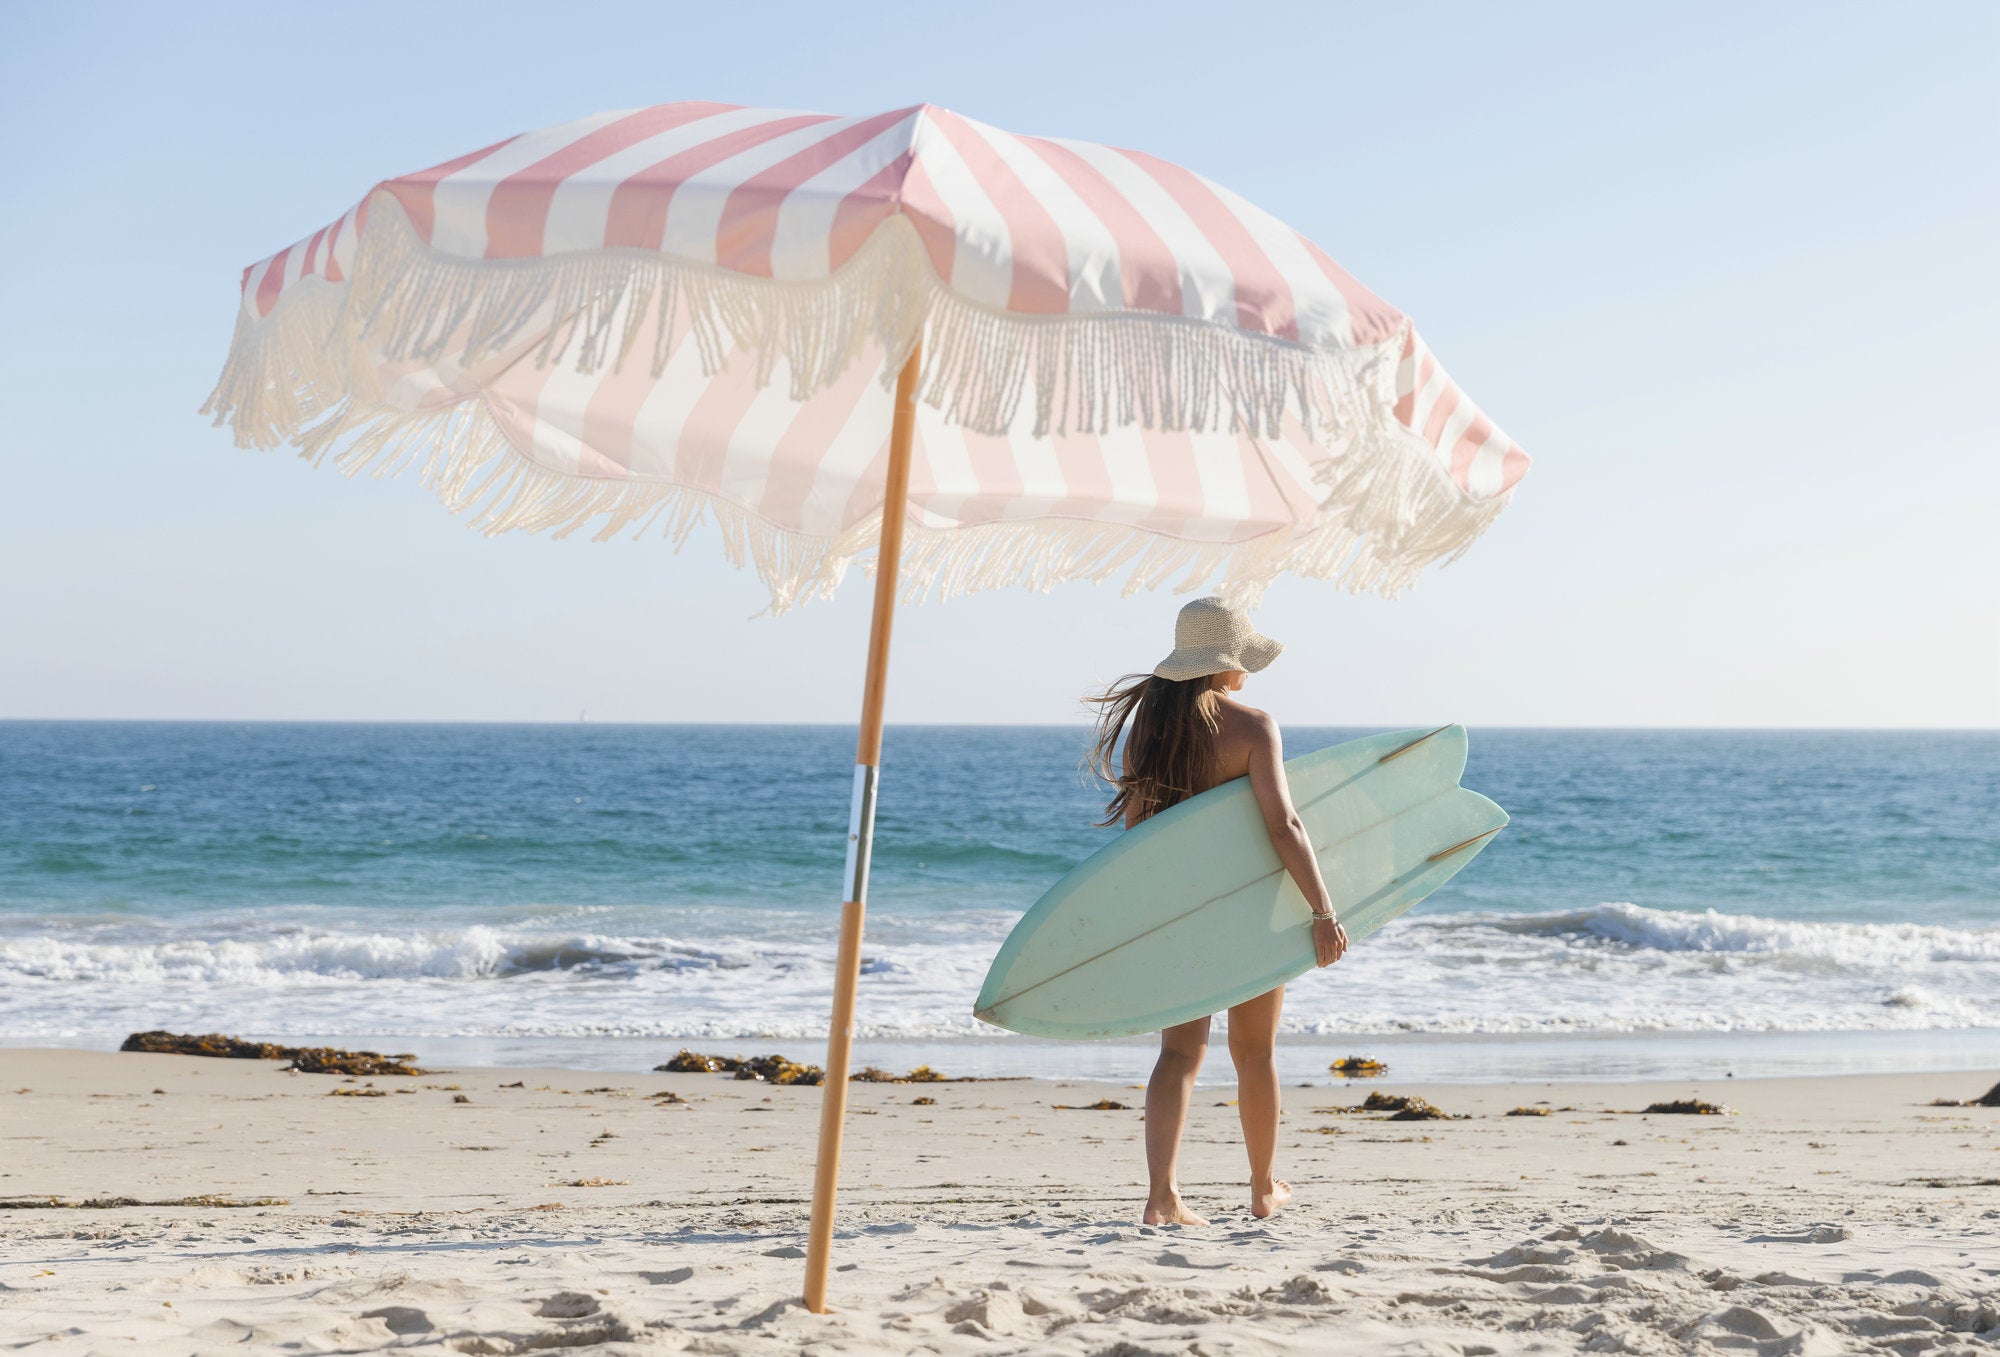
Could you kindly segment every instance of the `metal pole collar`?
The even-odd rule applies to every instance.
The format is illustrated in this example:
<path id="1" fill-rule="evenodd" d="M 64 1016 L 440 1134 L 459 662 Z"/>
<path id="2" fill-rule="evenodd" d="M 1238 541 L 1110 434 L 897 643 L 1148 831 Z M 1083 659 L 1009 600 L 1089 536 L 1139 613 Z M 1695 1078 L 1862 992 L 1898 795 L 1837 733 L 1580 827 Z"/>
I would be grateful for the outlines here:
<path id="1" fill-rule="evenodd" d="M 856 764 L 854 772 L 842 900 L 865 904 L 872 849 L 877 784 L 879 768 L 871 764 Z"/>

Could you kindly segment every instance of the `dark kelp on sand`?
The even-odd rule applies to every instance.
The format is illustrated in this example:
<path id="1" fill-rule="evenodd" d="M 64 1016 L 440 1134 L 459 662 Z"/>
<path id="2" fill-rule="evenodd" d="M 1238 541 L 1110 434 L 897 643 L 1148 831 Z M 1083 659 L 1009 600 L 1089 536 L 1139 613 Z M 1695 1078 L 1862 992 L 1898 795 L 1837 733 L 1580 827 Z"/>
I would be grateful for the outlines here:
<path id="1" fill-rule="evenodd" d="M 960 1082 L 935 1071 L 926 1064 L 917 1066 L 904 1075 L 898 1075 L 871 1065 L 865 1067 L 851 1076 L 851 1082 L 900 1084 Z"/>
<path id="2" fill-rule="evenodd" d="M 700 1054 L 684 1048 L 666 1063 L 655 1067 L 655 1072 L 688 1073 L 728 1073 L 741 1080 L 761 1080 L 777 1084 L 821 1085 L 825 1078 L 823 1067 L 795 1062 L 781 1055 L 742 1057 Z M 850 1076 L 850 1082 L 893 1084 L 913 1084 L 997 1081 L 975 1076 L 947 1076 L 926 1065 L 921 1065 L 904 1074 L 897 1074 L 870 1065 Z"/>
<path id="3" fill-rule="evenodd" d="M 1400 1100 L 1402 1105 L 1393 1110 L 1387 1119 L 1394 1121 L 1419 1121 L 1469 1119 L 1469 1114 L 1449 1114 L 1427 1100 L 1420 1097 L 1411 1096 Z"/>
<path id="4" fill-rule="evenodd" d="M 741 1080 L 759 1080 L 781 1085 L 820 1085 L 825 1081 L 822 1067 L 796 1062 L 777 1054 L 747 1058 L 699 1054 L 684 1048 L 668 1062 L 655 1067 L 655 1072 L 698 1073 L 728 1073 Z"/>
<path id="5" fill-rule="evenodd" d="M 1386 1063 L 1365 1057 L 1349 1056 L 1332 1062 L 1329 1068 L 1330 1072 L 1348 1078 L 1378 1077 L 1387 1073 L 1389 1068 Z"/>
<path id="6" fill-rule="evenodd" d="M 1415 1121 L 1420 1120 L 1455 1120 L 1470 1119 L 1470 1114 L 1448 1114 L 1424 1098 L 1414 1095 L 1392 1094 L 1376 1091 L 1368 1094 L 1362 1103 L 1356 1105 L 1316 1108 L 1316 1112 L 1341 1114 L 1369 1112 L 1389 1113 L 1385 1120 Z"/>
<path id="7" fill-rule="evenodd" d="M 241 1199 L 215 1194 L 202 1194 L 180 1198 L 147 1200 L 128 1197 L 113 1197 L 72 1200 L 51 1196 L 0 1199 L 0 1210 L 67 1209 L 111 1209 L 135 1207 L 194 1207 L 220 1209 L 283 1206 L 290 1204 L 290 1200 L 266 1197 Z"/>
<path id="8" fill-rule="evenodd" d="M 1983 1095 L 1977 1098 L 1959 1100 L 1946 1098 L 1935 1098 L 1930 1105 L 1935 1106 L 1973 1106 L 2000 1107 L 2000 1083 L 1997 1083 Z"/>
<path id="9" fill-rule="evenodd" d="M 121 1046 L 120 1051 L 220 1058 L 286 1060 L 291 1062 L 286 1068 L 302 1072 L 366 1076 L 393 1075 L 421 1075 L 428 1072 L 411 1064 L 417 1057 L 411 1053 L 384 1055 L 370 1051 L 350 1051 L 329 1047 L 289 1047 L 271 1043 L 251 1042 L 220 1034 L 178 1034 L 158 1030 L 130 1034 Z"/>

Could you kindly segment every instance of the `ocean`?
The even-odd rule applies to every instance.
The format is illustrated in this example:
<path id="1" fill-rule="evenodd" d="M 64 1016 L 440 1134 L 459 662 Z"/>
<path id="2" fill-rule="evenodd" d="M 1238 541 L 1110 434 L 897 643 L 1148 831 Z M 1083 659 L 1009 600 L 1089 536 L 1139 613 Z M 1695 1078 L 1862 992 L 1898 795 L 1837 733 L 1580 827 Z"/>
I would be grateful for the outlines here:
<path id="1" fill-rule="evenodd" d="M 0 722 L 0 1044 L 114 1048 L 129 1031 L 159 1028 L 414 1051 L 427 1060 L 645 1070 L 681 1047 L 821 1058 L 852 763 L 852 730 L 841 727 Z M 1286 1077 L 1323 1080 L 1332 1055 L 1374 1054 L 1409 1076 L 1438 1079 L 1683 1077 L 2000 1064 L 2000 733 L 1473 730 L 1465 782 L 1510 810 L 1512 826 L 1444 890 L 1328 968 L 1288 987 L 1281 1052 Z M 1093 827 L 1103 796 L 1079 774 L 1082 727 L 892 727 L 888 730 L 859 1007 L 860 1059 L 978 1073 L 1132 1080 L 1151 1064 L 1146 1042 L 1035 1042 L 986 1029 L 969 1012 L 986 966 L 1016 918 L 1047 886 L 1114 832 Z M 1301 727 L 1285 732 L 1293 755 L 1369 731 Z M 1219 1047 L 1205 1077 L 1228 1078 Z"/>

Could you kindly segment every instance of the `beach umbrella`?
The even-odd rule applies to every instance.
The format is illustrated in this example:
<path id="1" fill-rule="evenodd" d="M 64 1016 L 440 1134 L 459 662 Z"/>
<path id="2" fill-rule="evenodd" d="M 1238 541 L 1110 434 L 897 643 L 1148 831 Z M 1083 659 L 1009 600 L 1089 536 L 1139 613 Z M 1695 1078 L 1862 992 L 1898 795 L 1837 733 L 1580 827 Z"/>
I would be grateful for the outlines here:
<path id="1" fill-rule="evenodd" d="M 753 564 L 776 612 L 835 589 L 852 562 L 874 571 L 873 597 L 804 1295 L 823 1310 L 870 854 L 891 626 L 896 602 L 997 586 L 1122 578 L 1126 589 L 1207 584 L 1245 605 L 1287 571 L 1389 596 L 1467 548 L 1507 503 L 1528 459 L 1449 378 L 1411 324 L 1302 235 L 1209 179 L 1147 154 L 1074 140 L 1018 136 L 931 105 L 854 118 L 693 102 L 601 114 L 512 138 L 374 186 L 341 217 L 244 271 L 233 348 L 206 410 L 252 448 L 288 443 L 351 474 L 413 468 L 481 530 L 662 531 L 677 545 L 710 520 L 732 562 Z"/>

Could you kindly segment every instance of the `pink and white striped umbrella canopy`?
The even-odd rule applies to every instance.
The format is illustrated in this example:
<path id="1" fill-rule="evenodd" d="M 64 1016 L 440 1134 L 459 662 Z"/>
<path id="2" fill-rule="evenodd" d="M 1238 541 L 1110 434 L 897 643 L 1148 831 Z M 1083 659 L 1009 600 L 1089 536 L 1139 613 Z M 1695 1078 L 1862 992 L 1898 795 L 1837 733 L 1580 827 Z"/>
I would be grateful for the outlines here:
<path id="1" fill-rule="evenodd" d="M 904 596 L 1123 576 L 1130 588 L 1209 582 L 1247 602 L 1284 571 L 1393 595 L 1430 562 L 1462 552 L 1506 504 L 1529 459 L 1448 377 L 1410 323 L 1296 231 L 1206 178 L 1143 153 L 1068 140 L 1013 135 L 929 104 L 863 118 L 679 102 L 579 119 L 381 183 L 336 221 L 245 271 L 233 352 L 208 408 L 250 447 L 284 443 L 378 475 L 416 462 L 446 502 L 486 530 L 600 527 L 600 536 L 660 522 L 678 542 L 706 515 L 719 523 L 731 559 L 753 561 L 778 610 L 832 588 L 879 536 L 895 375 L 921 342 L 920 404 L 911 467 Z"/>

